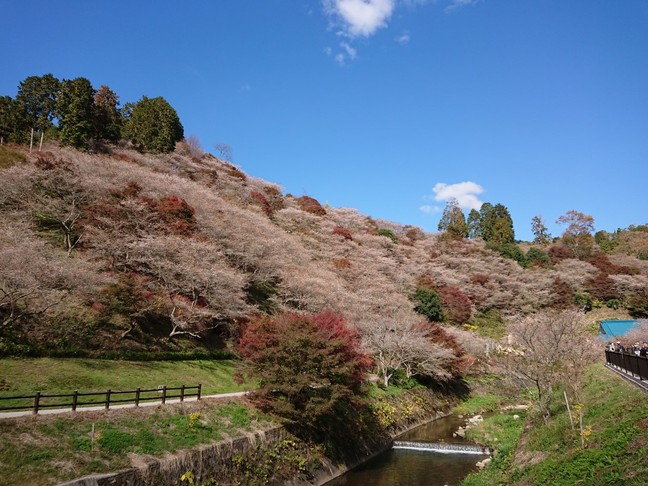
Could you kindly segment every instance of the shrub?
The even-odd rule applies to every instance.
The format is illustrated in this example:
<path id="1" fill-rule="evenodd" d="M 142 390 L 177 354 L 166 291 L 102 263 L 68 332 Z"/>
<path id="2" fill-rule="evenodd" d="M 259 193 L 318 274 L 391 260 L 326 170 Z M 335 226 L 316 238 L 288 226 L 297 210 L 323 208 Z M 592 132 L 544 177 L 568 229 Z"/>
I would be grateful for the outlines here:
<path id="1" fill-rule="evenodd" d="M 550 263 L 550 259 L 546 252 L 538 248 L 533 247 L 528 250 L 526 256 L 527 266 L 543 267 L 547 267 Z"/>
<path id="2" fill-rule="evenodd" d="M 520 250 L 519 246 L 513 243 L 507 243 L 499 245 L 489 243 L 486 247 L 499 253 L 502 257 L 510 259 L 517 261 L 520 266 L 525 267 L 527 266 L 527 262 L 526 257 L 522 251 Z"/>
<path id="3" fill-rule="evenodd" d="M 428 337 L 430 341 L 444 349 L 450 350 L 455 357 L 447 363 L 448 371 L 454 376 L 462 376 L 466 374 L 468 367 L 473 361 L 466 353 L 455 337 L 447 331 L 440 325 L 436 323 L 432 323 L 428 325 Z"/>
<path id="4" fill-rule="evenodd" d="M 64 160 L 57 158 L 52 152 L 47 151 L 43 152 L 39 152 L 36 156 L 35 164 L 38 168 L 42 170 L 47 171 L 53 170 L 59 168 L 66 168 L 67 164 Z"/>
<path id="5" fill-rule="evenodd" d="M 351 232 L 348 228 L 341 226 L 337 226 L 332 230 L 333 234 L 341 236 L 346 240 L 353 240 L 353 238 Z"/>
<path id="6" fill-rule="evenodd" d="M 466 295 L 458 288 L 453 286 L 443 286 L 437 289 L 442 305 L 443 313 L 447 321 L 448 321 L 454 324 L 460 324 L 466 322 L 470 319 L 472 312 L 470 301 Z"/>
<path id="7" fill-rule="evenodd" d="M 425 238 L 425 234 L 420 228 L 411 226 L 405 226 L 404 230 L 406 236 L 412 243 L 416 241 L 421 240 Z"/>
<path id="8" fill-rule="evenodd" d="M 648 318 L 648 288 L 642 288 L 644 289 L 639 289 L 628 297 L 627 302 L 627 308 L 633 318 Z"/>
<path id="9" fill-rule="evenodd" d="M 429 322 L 439 322 L 443 321 L 444 317 L 440 296 L 436 291 L 428 288 L 424 288 L 418 287 L 411 298 L 415 304 L 414 311 L 426 317 Z"/>
<path id="10" fill-rule="evenodd" d="M 263 191 L 265 195 L 268 202 L 274 211 L 278 211 L 285 208 L 285 202 L 282 194 L 279 188 L 272 186 L 264 186 Z"/>
<path id="11" fill-rule="evenodd" d="M 265 196 L 261 193 L 257 191 L 251 191 L 250 197 L 252 201 L 261 207 L 266 214 L 269 218 L 273 213 L 273 209 Z"/>
<path id="12" fill-rule="evenodd" d="M 182 198 L 173 195 L 171 196 L 165 196 L 157 200 L 147 198 L 143 198 L 148 205 L 161 216 L 164 221 L 173 234 L 189 236 L 196 230 L 196 222 L 194 216 L 195 210 Z"/>
<path id="13" fill-rule="evenodd" d="M 550 291 L 550 300 L 549 305 L 555 309 L 566 309 L 570 307 L 575 303 L 574 299 L 575 297 L 573 288 L 566 282 L 559 278 L 555 278 L 552 283 Z"/>
<path id="14" fill-rule="evenodd" d="M 278 304 L 272 299 L 277 293 L 277 282 L 260 280 L 252 280 L 244 288 L 246 295 L 246 302 L 257 307 L 260 311 L 267 313 L 272 313 L 278 310 Z"/>
<path id="15" fill-rule="evenodd" d="M 611 262 L 608 255 L 605 253 L 600 252 L 592 255 L 584 260 L 593 265 L 606 275 L 615 274 L 631 275 L 637 272 L 632 267 L 617 265 Z"/>
<path id="16" fill-rule="evenodd" d="M 385 228 L 381 228 L 377 230 L 378 235 L 386 237 L 390 239 L 394 243 L 398 243 L 398 239 L 394 232 L 392 230 Z"/>
<path id="17" fill-rule="evenodd" d="M 326 215 L 327 213 L 326 211 L 317 200 L 311 197 L 305 195 L 296 199 L 297 203 L 298 203 L 301 210 L 320 216 Z"/>
<path id="18" fill-rule="evenodd" d="M 586 312 L 591 311 L 594 305 L 592 297 L 589 293 L 585 292 L 577 293 L 573 296 L 573 301 L 576 306 Z"/>
<path id="19" fill-rule="evenodd" d="M 599 272 L 598 274 L 591 278 L 586 282 L 586 287 L 590 294 L 595 298 L 602 301 L 607 301 L 613 299 L 618 299 L 620 296 L 616 288 L 613 280 L 605 272 Z"/>
<path id="20" fill-rule="evenodd" d="M 547 252 L 551 262 L 551 264 L 555 264 L 563 260 L 567 259 L 574 258 L 574 254 L 571 250 L 564 246 L 558 245 L 553 245 L 549 247 L 548 252 Z"/>
<path id="21" fill-rule="evenodd" d="M 291 313 L 253 319 L 246 327 L 239 343 L 239 350 L 249 362 L 249 372 L 260 380 L 261 388 L 251 396 L 262 409 L 273 412 L 319 437 L 329 428 L 330 423 L 343 416 L 361 394 L 361 384 L 365 373 L 371 365 L 371 359 L 362 349 L 359 335 L 345 325 L 343 318 L 330 312 L 313 315 Z"/>

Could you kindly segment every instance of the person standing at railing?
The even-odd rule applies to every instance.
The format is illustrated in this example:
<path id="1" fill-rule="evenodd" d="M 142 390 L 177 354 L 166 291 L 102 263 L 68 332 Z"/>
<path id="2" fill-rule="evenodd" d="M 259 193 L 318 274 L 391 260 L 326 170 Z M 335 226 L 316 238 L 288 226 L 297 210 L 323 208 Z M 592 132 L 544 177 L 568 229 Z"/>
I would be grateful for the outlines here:
<path id="1" fill-rule="evenodd" d="M 648 357 L 648 342 L 643 342 L 642 346 L 639 350 L 639 356 L 646 357 Z"/>

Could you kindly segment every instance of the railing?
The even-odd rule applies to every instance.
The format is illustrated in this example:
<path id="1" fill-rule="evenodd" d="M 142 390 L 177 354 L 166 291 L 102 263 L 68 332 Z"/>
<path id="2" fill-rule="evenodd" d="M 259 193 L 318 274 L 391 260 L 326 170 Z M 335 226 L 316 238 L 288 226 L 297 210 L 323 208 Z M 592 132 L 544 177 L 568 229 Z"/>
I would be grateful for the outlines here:
<path id="1" fill-rule="evenodd" d="M 644 357 L 633 354 L 615 352 L 606 350 L 606 359 L 607 363 L 632 375 L 640 380 L 648 380 L 648 357 Z"/>
<path id="2" fill-rule="evenodd" d="M 138 388 L 134 390 L 116 391 L 109 389 L 104 392 L 81 393 L 76 390 L 70 394 L 46 394 L 38 392 L 33 395 L 0 397 L 0 405 L 9 401 L 17 402 L 30 400 L 30 404 L 5 406 L 0 406 L 0 411 L 20 411 L 31 410 L 36 415 L 41 409 L 70 408 L 72 412 L 83 406 L 103 406 L 107 411 L 111 404 L 128 404 L 132 403 L 138 407 L 142 402 L 157 401 L 163 404 L 169 399 L 178 399 L 182 402 L 187 398 L 196 397 L 197 401 L 201 399 L 202 385 L 192 386 L 169 387 L 163 386 L 153 389 L 144 389 Z M 68 397 L 72 400 L 51 402 L 50 399 L 64 399 Z M 99 397 L 97 401 L 89 397 Z"/>

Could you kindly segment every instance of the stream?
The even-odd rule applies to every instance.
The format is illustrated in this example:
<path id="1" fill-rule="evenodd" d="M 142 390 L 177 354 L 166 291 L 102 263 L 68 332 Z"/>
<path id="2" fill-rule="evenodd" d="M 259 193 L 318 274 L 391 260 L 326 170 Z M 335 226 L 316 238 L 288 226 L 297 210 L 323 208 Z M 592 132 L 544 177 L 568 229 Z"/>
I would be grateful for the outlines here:
<path id="1" fill-rule="evenodd" d="M 455 416 L 448 416 L 418 427 L 396 438 L 395 442 L 399 447 L 386 451 L 329 483 L 325 486 L 435 486 L 456 485 L 469 473 L 476 470 L 476 463 L 486 458 L 487 454 L 479 452 L 471 443 L 459 437 L 452 437 L 453 432 L 466 423 L 466 419 Z M 434 447 L 433 443 L 441 443 L 441 447 Z"/>

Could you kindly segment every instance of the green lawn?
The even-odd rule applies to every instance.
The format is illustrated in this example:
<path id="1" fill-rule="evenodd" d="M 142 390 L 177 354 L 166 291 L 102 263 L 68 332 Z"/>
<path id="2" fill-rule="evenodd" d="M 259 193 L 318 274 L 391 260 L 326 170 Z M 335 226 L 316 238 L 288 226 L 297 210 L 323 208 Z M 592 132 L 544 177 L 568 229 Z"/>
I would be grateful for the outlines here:
<path id="1" fill-rule="evenodd" d="M 78 392 L 97 392 L 111 390 L 128 390 L 138 388 L 156 388 L 161 385 L 172 387 L 183 385 L 192 386 L 201 383 L 203 395 L 241 391 L 254 388 L 255 384 L 247 382 L 239 383 L 235 380 L 235 373 L 238 362 L 230 360 L 173 361 L 143 362 L 69 358 L 65 359 L 47 358 L 37 359 L 0 359 L 0 397 L 23 395 L 32 395 L 38 391 L 49 394 Z"/>

